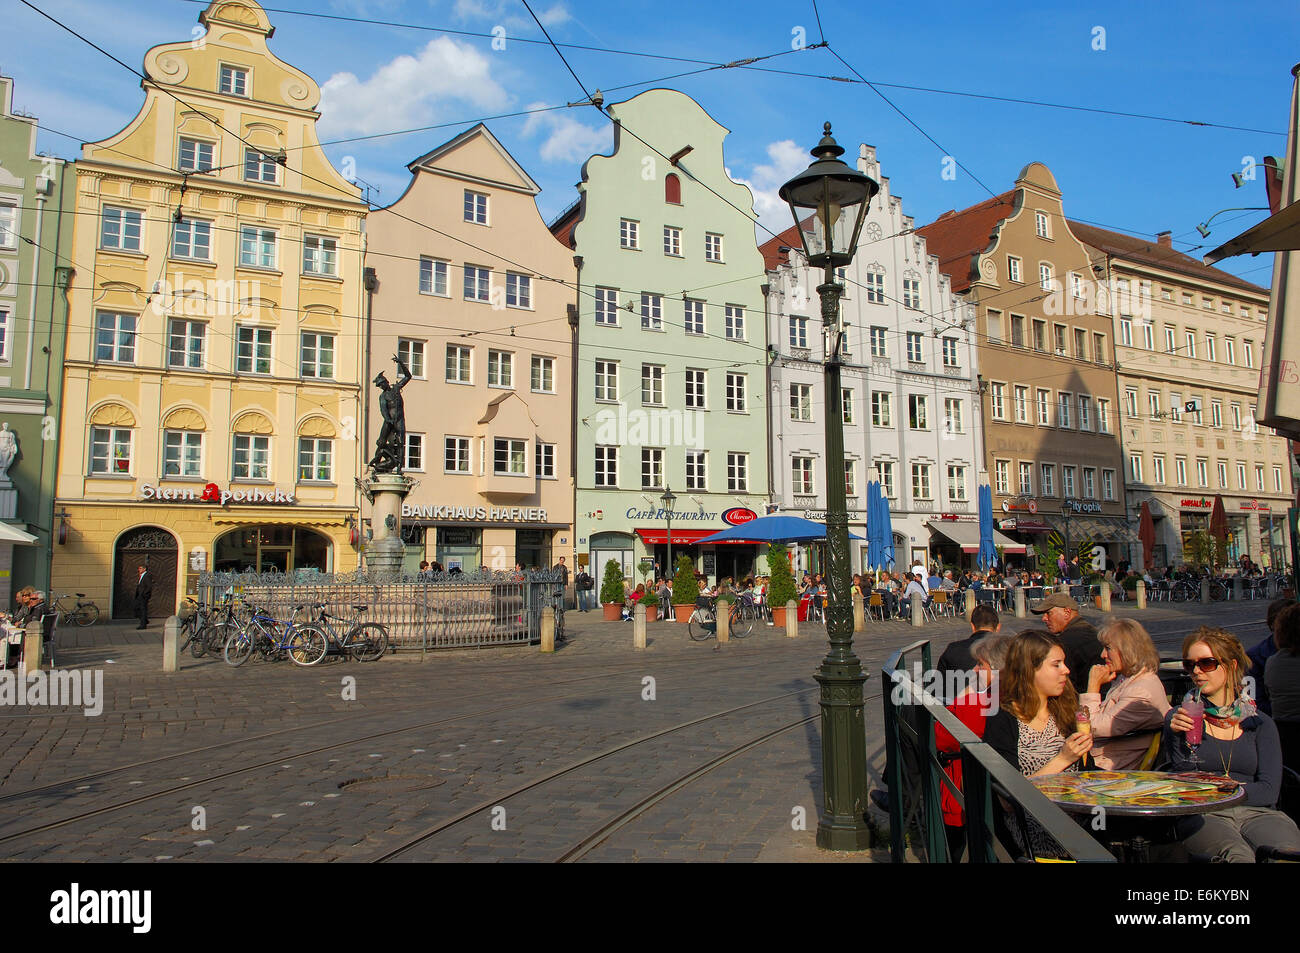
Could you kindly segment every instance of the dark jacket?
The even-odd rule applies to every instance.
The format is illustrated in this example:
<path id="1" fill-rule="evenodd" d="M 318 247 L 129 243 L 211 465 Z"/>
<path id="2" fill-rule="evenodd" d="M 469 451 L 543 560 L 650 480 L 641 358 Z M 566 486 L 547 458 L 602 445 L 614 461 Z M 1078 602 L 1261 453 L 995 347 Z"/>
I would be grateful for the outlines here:
<path id="1" fill-rule="evenodd" d="M 1101 652 L 1102 646 L 1097 637 L 1097 630 L 1081 617 L 1076 617 L 1064 630 L 1055 636 L 1065 648 L 1065 660 L 1070 673 L 1070 678 L 1077 692 L 1081 694 L 1086 691 L 1089 674 L 1092 666 L 1102 664 Z"/>
<path id="2" fill-rule="evenodd" d="M 151 573 L 147 571 L 138 578 L 135 591 L 134 599 L 137 605 L 143 603 L 148 603 L 151 599 L 153 588 L 153 577 Z"/>
<path id="3" fill-rule="evenodd" d="M 936 668 L 939 672 L 956 671 L 972 671 L 975 667 L 975 661 L 971 652 L 974 643 L 992 634 L 991 630 L 980 630 L 963 639 L 949 644 L 941 654 L 936 664 Z"/>

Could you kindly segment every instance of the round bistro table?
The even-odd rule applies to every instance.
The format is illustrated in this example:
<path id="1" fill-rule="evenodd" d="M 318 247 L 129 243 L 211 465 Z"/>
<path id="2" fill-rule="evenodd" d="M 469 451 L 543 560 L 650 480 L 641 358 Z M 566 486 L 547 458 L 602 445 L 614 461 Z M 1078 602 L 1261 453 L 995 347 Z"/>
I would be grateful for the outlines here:
<path id="1" fill-rule="evenodd" d="M 1124 859 L 1139 863 L 1147 863 L 1150 841 L 1142 834 L 1143 822 L 1214 812 L 1240 803 L 1245 797 L 1245 788 L 1236 781 L 1202 772 L 1125 771 L 1121 772 L 1089 771 L 1048 775 L 1029 779 L 1039 791 L 1060 808 L 1071 814 L 1121 819 L 1119 830 L 1113 831 L 1108 825 L 1092 829 L 1114 835 L 1105 839 L 1122 850 Z"/>

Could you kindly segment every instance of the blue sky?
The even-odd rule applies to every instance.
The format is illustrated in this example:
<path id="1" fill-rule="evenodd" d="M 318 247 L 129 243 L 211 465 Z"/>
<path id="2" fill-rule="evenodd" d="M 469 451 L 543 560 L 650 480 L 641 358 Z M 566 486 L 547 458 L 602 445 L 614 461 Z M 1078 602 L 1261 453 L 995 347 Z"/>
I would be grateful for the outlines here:
<path id="1" fill-rule="evenodd" d="M 1043 160 L 1059 179 L 1069 216 L 1141 235 L 1172 229 L 1176 248 L 1198 256 L 1263 217 L 1263 212 L 1226 212 L 1206 240 L 1194 228 L 1221 208 L 1266 205 L 1262 177 L 1236 191 L 1229 176 L 1248 158 L 1283 154 L 1293 66 L 1300 60 L 1300 8 L 1289 4 L 1145 3 L 1009 3 L 996 6 L 941 2 L 863 5 L 821 0 L 820 22 L 833 49 L 870 81 L 1038 100 L 1242 127 L 1242 131 L 1045 108 L 880 86 L 880 91 L 943 148 L 933 144 L 868 86 L 744 69 L 715 70 L 653 84 L 682 89 L 731 130 L 726 155 L 732 176 L 752 184 L 765 223 L 779 230 L 789 216 L 776 206 L 775 188 L 804 165 L 826 118 L 851 156 L 860 141 L 875 145 L 892 189 L 919 225 L 1007 189 L 1026 162 Z M 351 156 L 376 205 L 395 201 L 406 183 L 405 164 L 483 117 L 581 100 L 582 90 L 551 47 L 522 41 L 542 36 L 519 0 L 269 0 L 268 7 L 483 33 L 505 28 L 505 49 L 494 49 L 492 39 L 269 12 L 276 31 L 270 46 L 278 56 L 311 74 L 323 88 L 321 138 L 326 141 L 447 123 L 440 129 L 326 146 L 337 166 Z M 709 5 L 670 0 L 540 0 L 532 5 L 557 42 L 720 62 L 792 51 L 757 66 L 820 75 L 851 76 L 829 50 L 791 50 L 801 31 L 809 45 L 822 39 L 811 2 Z M 125 126 L 143 101 L 137 77 L 14 0 L 4 0 L 0 71 L 16 77 L 15 104 L 55 129 L 92 142 Z M 589 106 L 488 122 L 494 132 L 544 189 L 538 203 L 548 219 L 573 201 L 583 159 L 610 146 L 609 122 Z M 202 5 L 186 0 L 32 0 L 38 6 L 138 69 L 149 46 L 191 38 Z M 605 90 L 701 68 L 699 64 L 566 48 L 565 55 L 586 88 Z M 1272 256 L 1229 260 L 1227 270 L 1267 286 Z M 70 159 L 79 155 L 79 142 L 43 132 L 39 148 Z M 946 154 L 966 167 L 950 180 L 942 176 Z M 628 98 L 648 85 L 606 94 L 608 103 Z"/>

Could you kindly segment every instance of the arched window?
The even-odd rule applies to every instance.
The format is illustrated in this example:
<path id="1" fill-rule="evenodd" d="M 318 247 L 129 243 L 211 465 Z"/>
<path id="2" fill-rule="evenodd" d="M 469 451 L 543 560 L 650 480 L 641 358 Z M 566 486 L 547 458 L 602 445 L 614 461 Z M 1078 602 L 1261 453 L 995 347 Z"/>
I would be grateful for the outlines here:
<path id="1" fill-rule="evenodd" d="M 668 173 L 665 179 L 665 201 L 670 204 L 674 204 L 678 205 L 682 204 L 681 199 L 681 186 L 680 181 L 677 175 L 673 173 Z"/>

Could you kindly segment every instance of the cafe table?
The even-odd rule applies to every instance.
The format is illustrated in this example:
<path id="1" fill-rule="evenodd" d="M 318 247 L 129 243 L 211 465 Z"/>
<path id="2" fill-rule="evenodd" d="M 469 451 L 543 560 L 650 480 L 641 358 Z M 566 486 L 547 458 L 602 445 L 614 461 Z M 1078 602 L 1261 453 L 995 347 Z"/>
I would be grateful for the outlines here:
<path id="1" fill-rule="evenodd" d="M 1150 842 L 1143 832 L 1152 821 L 1171 820 L 1184 816 L 1216 812 L 1240 803 L 1245 799 L 1245 788 L 1234 780 L 1205 772 L 1113 771 L 1072 772 L 1030 778 L 1031 783 L 1050 800 L 1068 813 L 1089 816 L 1088 827 L 1120 850 L 1122 859 L 1140 863 L 1147 862 Z"/>

